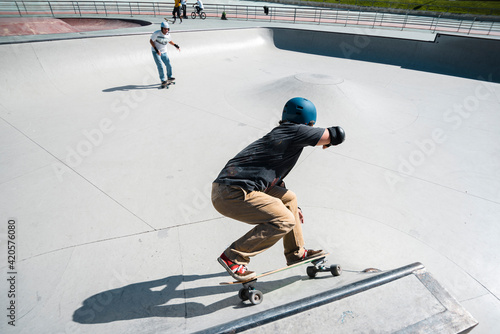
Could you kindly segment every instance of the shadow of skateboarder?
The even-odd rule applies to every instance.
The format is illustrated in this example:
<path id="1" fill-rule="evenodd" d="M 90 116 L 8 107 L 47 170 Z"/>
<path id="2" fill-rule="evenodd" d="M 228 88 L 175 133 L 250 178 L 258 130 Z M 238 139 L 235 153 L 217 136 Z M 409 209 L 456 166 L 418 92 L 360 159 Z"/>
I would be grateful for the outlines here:
<path id="1" fill-rule="evenodd" d="M 73 321 L 82 324 L 99 324 L 125 320 L 129 320 L 153 317 L 177 317 L 192 318 L 209 314 L 227 307 L 239 308 L 249 306 L 241 302 L 236 294 L 232 296 L 207 305 L 196 302 L 190 302 L 186 300 L 200 297 L 219 294 L 235 290 L 232 286 L 203 286 L 186 289 L 177 289 L 182 283 L 211 278 L 228 276 L 226 272 L 207 275 L 177 275 L 151 281 L 132 284 L 119 288 L 101 292 L 94 295 L 83 301 L 82 306 L 73 313 Z M 260 283 L 262 290 L 268 292 L 272 291 L 300 280 L 301 276 L 294 276 L 281 280 Z M 185 302 L 170 303 L 175 299 L 185 300 Z"/>

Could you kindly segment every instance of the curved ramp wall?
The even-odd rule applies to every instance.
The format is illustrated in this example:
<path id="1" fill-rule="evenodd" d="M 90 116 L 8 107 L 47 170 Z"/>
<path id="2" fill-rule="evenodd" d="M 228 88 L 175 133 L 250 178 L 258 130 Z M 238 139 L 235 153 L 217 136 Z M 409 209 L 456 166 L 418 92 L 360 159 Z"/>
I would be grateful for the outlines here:
<path id="1" fill-rule="evenodd" d="M 437 34 L 434 42 L 412 40 L 384 37 L 316 31 L 278 28 L 273 30 L 274 43 L 278 48 L 292 51 L 357 60 L 400 66 L 409 69 L 500 83 L 500 63 L 498 59 L 500 52 L 500 40 L 451 35 Z"/>

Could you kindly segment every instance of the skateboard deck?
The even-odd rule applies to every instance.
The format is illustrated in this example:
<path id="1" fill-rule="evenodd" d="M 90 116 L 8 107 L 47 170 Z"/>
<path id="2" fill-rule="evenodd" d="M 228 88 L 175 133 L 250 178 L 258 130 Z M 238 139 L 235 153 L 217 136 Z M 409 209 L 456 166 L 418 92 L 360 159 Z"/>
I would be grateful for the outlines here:
<path id="1" fill-rule="evenodd" d="M 274 270 L 269 271 L 244 281 L 221 282 L 220 285 L 242 284 L 243 286 L 239 291 L 239 296 L 242 301 L 250 300 L 252 304 L 256 305 L 261 303 L 263 299 L 263 295 L 261 291 L 255 289 L 255 284 L 257 279 L 276 273 L 300 266 L 311 262 L 313 265 L 307 267 L 307 274 L 310 278 L 314 278 L 318 272 L 324 272 L 328 271 L 332 273 L 333 276 L 339 276 L 342 272 L 340 265 L 334 264 L 329 267 L 324 266 L 326 261 L 325 259 L 330 253 L 325 253 L 311 258 L 305 261 L 299 262 L 295 264 Z"/>
<path id="2" fill-rule="evenodd" d="M 305 261 L 299 262 L 295 264 L 281 268 L 263 273 L 245 281 L 222 282 L 221 281 L 220 285 L 241 284 L 256 280 L 263 277 L 276 273 L 299 266 L 305 264 L 312 262 L 316 260 L 322 259 L 329 255 L 329 253 L 325 253 L 311 258 Z"/>
<path id="3" fill-rule="evenodd" d="M 177 17 L 172 19 L 170 19 L 166 17 L 164 17 L 165 21 L 169 22 L 167 23 L 175 24 L 177 19 Z M 178 18 L 180 19 L 180 23 L 182 23 L 182 18 Z"/>
<path id="4" fill-rule="evenodd" d="M 160 88 L 162 89 L 166 88 L 168 89 L 170 85 L 174 84 L 175 86 L 175 80 L 167 80 L 166 82 L 161 84 Z"/>

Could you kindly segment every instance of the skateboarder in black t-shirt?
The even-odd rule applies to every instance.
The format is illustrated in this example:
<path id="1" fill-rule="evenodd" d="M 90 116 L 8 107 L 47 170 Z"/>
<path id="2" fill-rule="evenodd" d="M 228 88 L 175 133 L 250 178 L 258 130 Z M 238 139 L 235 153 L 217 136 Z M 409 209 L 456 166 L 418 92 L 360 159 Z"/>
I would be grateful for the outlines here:
<path id="1" fill-rule="evenodd" d="M 304 147 L 320 145 L 324 148 L 342 143 L 346 135 L 341 127 L 319 128 L 313 127 L 316 121 L 316 108 L 312 102 L 304 98 L 297 97 L 290 100 L 285 104 L 280 125 L 264 136 L 248 146 L 227 163 L 213 184 L 212 191 L 212 202 L 217 211 L 226 216 L 256 226 L 232 244 L 218 258 L 219 263 L 237 280 L 247 280 L 255 276 L 254 272 L 247 270 L 246 266 L 252 257 L 268 249 L 279 240 L 283 239 L 285 257 L 288 265 L 296 263 L 321 254 L 322 250 L 305 250 L 301 225 L 303 220 L 302 211 L 298 208 L 296 195 L 285 187 L 283 180 L 295 165 Z"/>

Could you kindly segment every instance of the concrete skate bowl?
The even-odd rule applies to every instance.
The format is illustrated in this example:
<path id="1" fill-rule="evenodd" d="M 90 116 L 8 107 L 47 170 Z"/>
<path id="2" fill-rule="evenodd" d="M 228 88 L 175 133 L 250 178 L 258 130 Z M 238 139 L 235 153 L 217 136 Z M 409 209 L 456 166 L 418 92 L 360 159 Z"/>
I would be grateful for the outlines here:
<path id="1" fill-rule="evenodd" d="M 493 332 L 500 316 L 498 276 L 500 193 L 498 146 L 499 84 L 470 77 L 489 75 L 483 64 L 470 64 L 466 73 L 459 71 L 467 63 L 458 39 L 448 52 L 441 43 L 413 40 L 364 39 L 355 35 L 280 29 L 242 29 L 173 33 L 172 38 L 183 50 L 169 49 L 177 84 L 162 91 L 149 44 L 149 34 L 0 45 L 0 104 L 2 148 L 0 212 L 21 222 L 19 271 L 23 273 L 23 292 L 19 298 L 19 331 L 28 333 L 73 331 L 87 333 L 132 332 L 195 332 L 353 283 L 364 268 L 374 267 L 386 271 L 418 261 L 479 321 L 484 333 Z M 249 143 L 267 133 L 279 120 L 284 102 L 295 95 L 311 99 L 318 109 L 318 126 L 343 125 L 348 137 L 343 145 L 327 149 L 307 147 L 285 182 L 297 194 L 306 219 L 303 229 L 308 247 L 328 249 L 333 263 L 340 263 L 346 271 L 342 276 L 308 280 L 302 270 L 290 271 L 259 283 L 266 301 L 254 308 L 239 301 L 236 288 L 218 285 L 229 277 L 216 260 L 224 248 L 251 227 L 221 216 L 213 209 L 210 199 L 211 183 L 228 160 Z M 336 304 L 326 313 L 319 307 L 320 323 L 342 331 L 343 319 L 352 316 L 354 329 L 389 330 L 383 325 L 390 323 L 394 332 L 415 308 L 422 319 L 444 310 L 437 301 L 428 310 L 417 300 L 400 309 L 393 300 L 403 300 L 416 290 L 389 287 L 383 291 L 343 304 L 340 314 Z M 284 266 L 282 248 L 279 244 L 252 259 L 250 269 L 262 272 Z M 392 43 L 428 51 L 419 58 L 408 52 L 404 67 L 397 64 L 397 56 L 385 51 Z M 458 68 L 443 76 L 444 61 L 427 72 L 421 71 L 436 54 L 444 54 Z M 380 294 L 394 307 L 373 319 L 358 306 L 379 307 Z M 287 321 L 292 327 L 317 318 L 309 316 Z M 308 49 L 290 41 L 307 36 Z M 337 39 L 340 48 L 321 46 Z M 484 52 L 495 49 L 482 40 Z M 360 326 L 357 319 L 374 320 Z M 375 53 L 376 43 L 386 43 Z M 465 37 L 464 48 L 473 44 Z"/>
<path id="2" fill-rule="evenodd" d="M 434 41 L 418 41 L 403 39 L 351 34 L 334 34 L 326 32 L 303 30 L 299 30 L 292 32 L 286 29 L 274 29 L 274 41 L 277 47 L 282 49 L 313 54 L 401 66 L 403 68 L 494 82 L 500 82 L 500 64 L 498 60 L 498 54 L 500 54 L 500 40 L 449 35 L 437 34 Z"/>
<path id="3" fill-rule="evenodd" d="M 59 18 L 37 17 L 24 17 L 20 18 L 3 18 L 0 22 L 0 36 L 44 35 L 49 34 L 74 33 L 90 31 L 112 30 L 116 29 L 131 28 L 150 25 L 151 23 L 143 20 L 129 19 L 84 18 Z"/>

